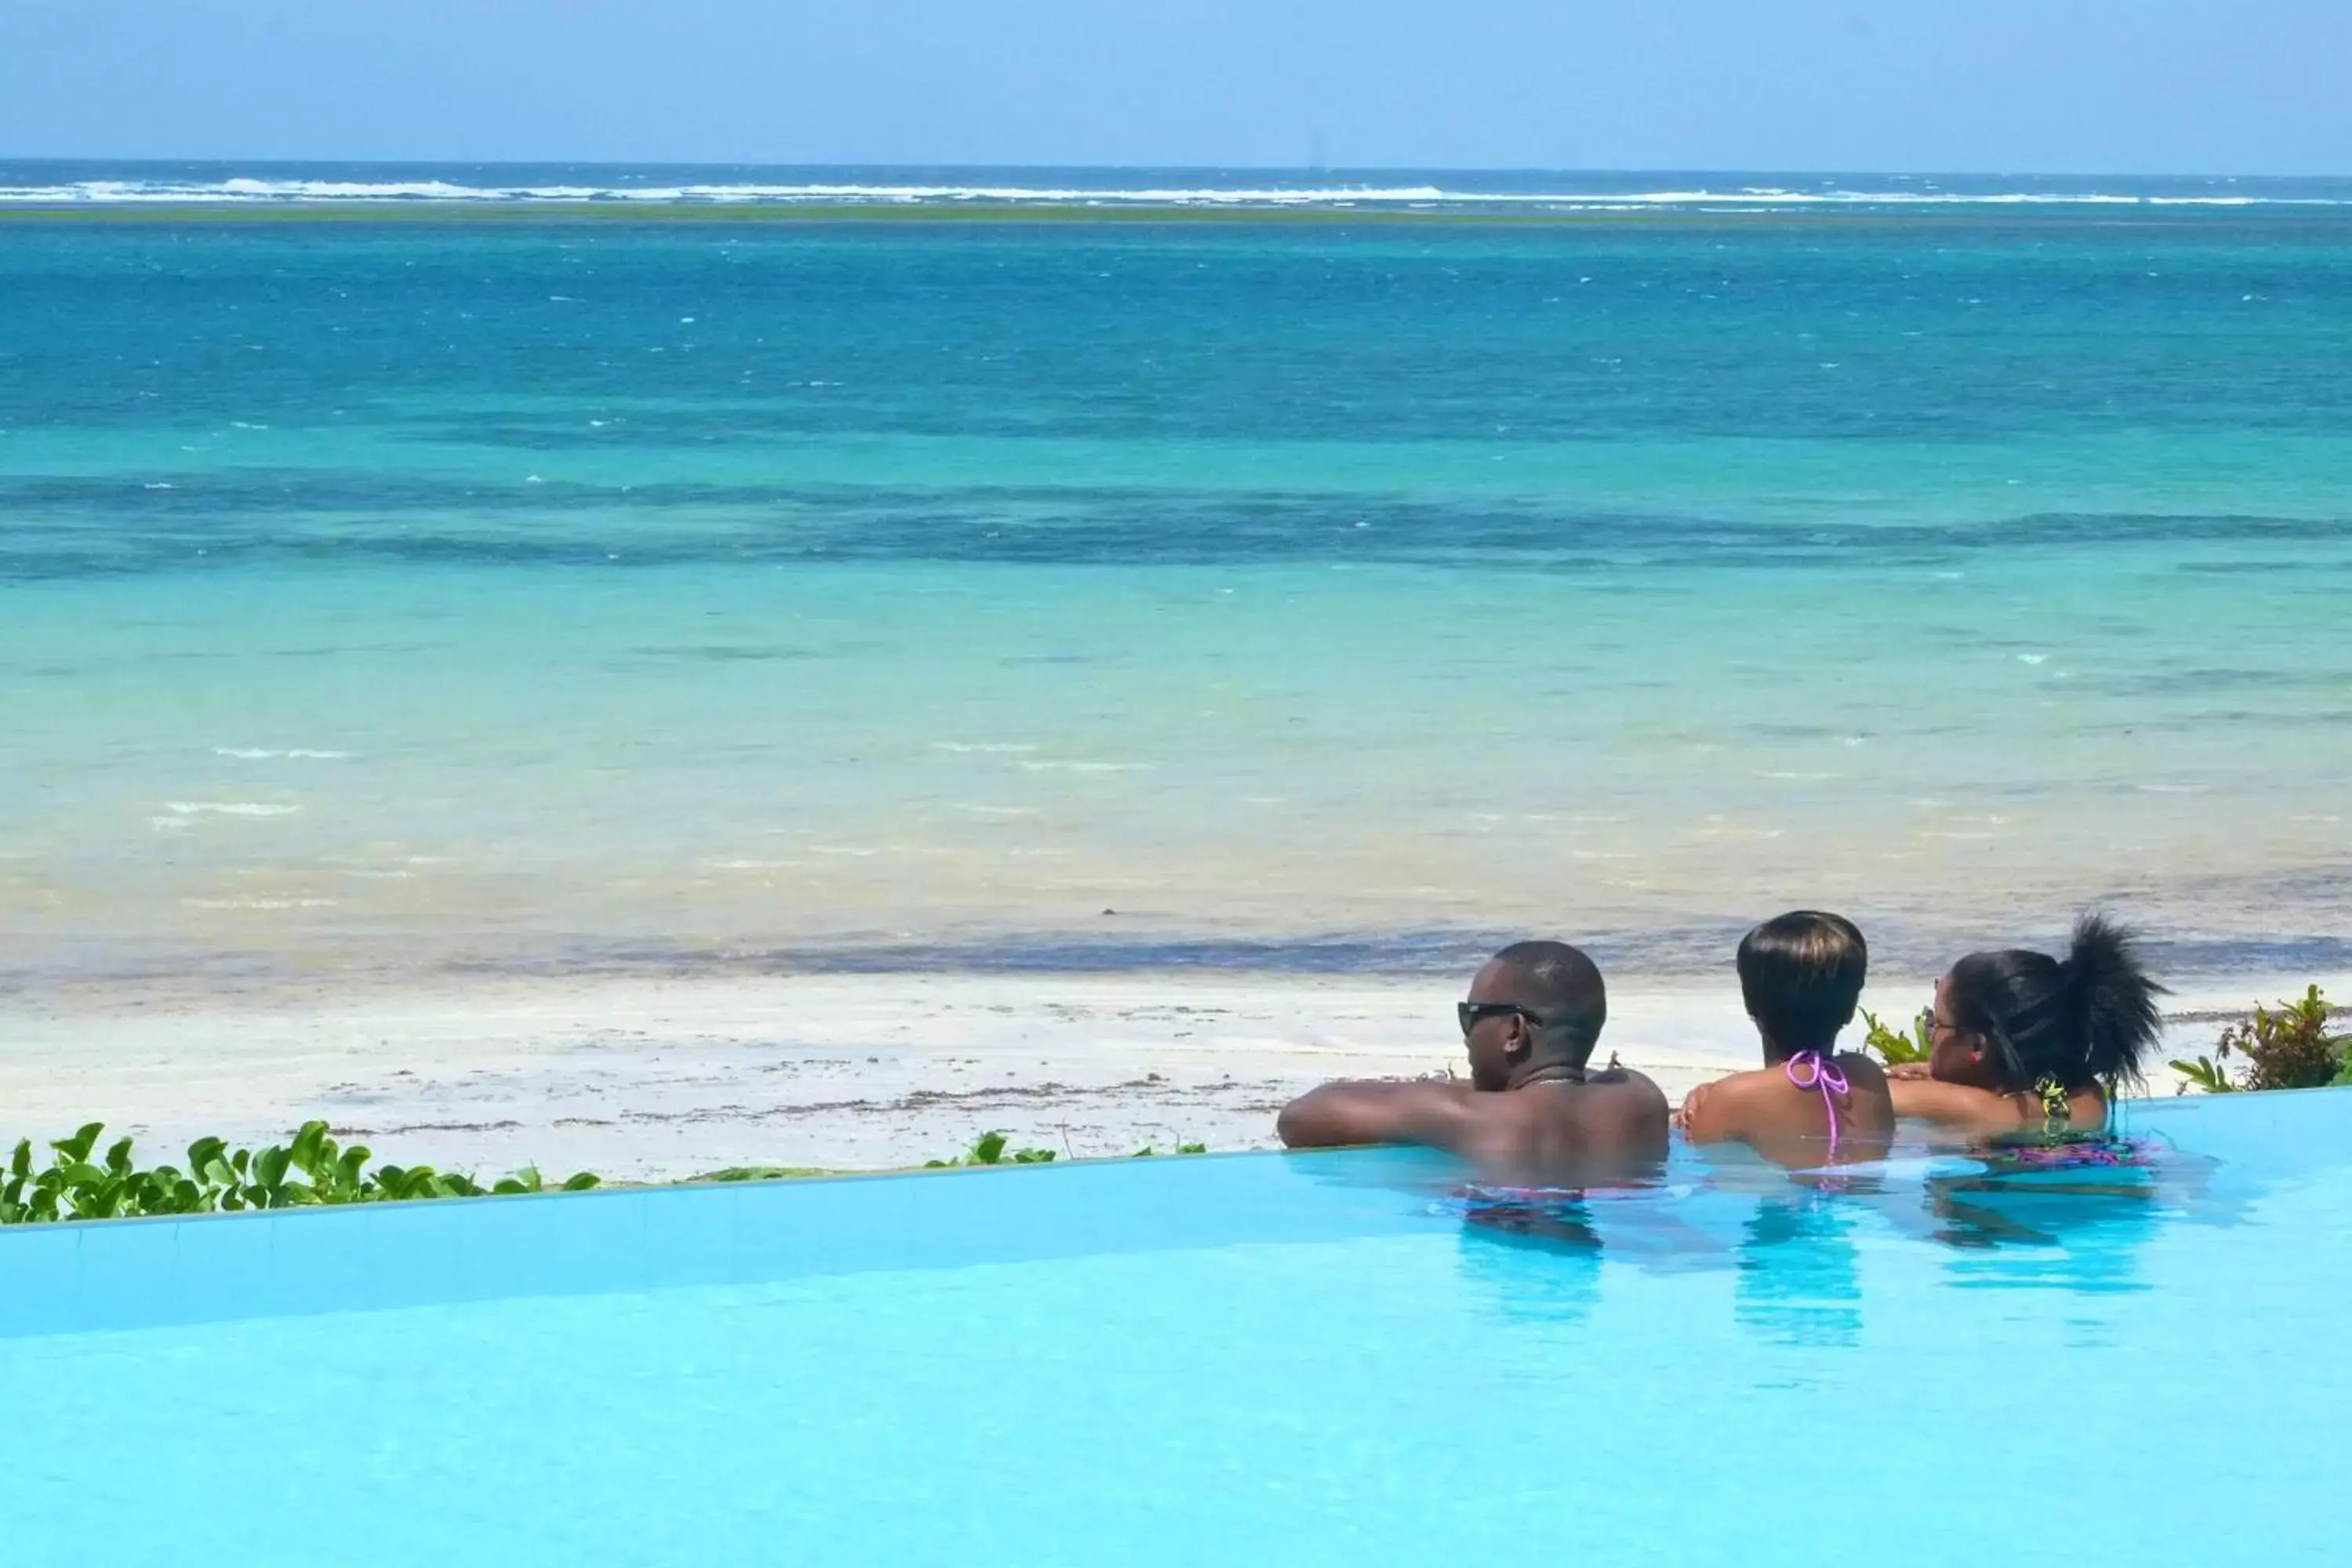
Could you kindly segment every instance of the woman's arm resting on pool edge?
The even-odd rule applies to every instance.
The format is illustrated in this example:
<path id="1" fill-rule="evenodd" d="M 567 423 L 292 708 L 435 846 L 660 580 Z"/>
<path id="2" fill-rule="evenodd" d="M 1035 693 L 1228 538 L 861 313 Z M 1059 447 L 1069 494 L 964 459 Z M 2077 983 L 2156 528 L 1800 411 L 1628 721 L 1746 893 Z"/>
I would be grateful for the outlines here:
<path id="1" fill-rule="evenodd" d="M 1738 1075 L 1695 1087 L 1688 1092 L 1674 1121 L 1689 1142 L 1696 1144 L 1711 1143 L 1746 1137 L 1745 1112 L 1748 1091 L 1745 1075 Z"/>
<path id="2" fill-rule="evenodd" d="M 2017 1111 L 2011 1100 L 1988 1090 L 1931 1079 L 1889 1079 L 1888 1086 L 1893 1109 L 1896 1117 L 1920 1118 L 1971 1131 L 1992 1133 L 2012 1130 L 2020 1123 Z"/>
<path id="3" fill-rule="evenodd" d="M 1457 1150 L 1468 1129 L 1467 1089 L 1459 1085 L 1436 1082 L 1340 1082 L 1324 1085 L 1293 1100 L 1279 1115 L 1276 1131 L 1285 1145 L 1291 1148 L 1328 1148 L 1403 1142 Z"/>

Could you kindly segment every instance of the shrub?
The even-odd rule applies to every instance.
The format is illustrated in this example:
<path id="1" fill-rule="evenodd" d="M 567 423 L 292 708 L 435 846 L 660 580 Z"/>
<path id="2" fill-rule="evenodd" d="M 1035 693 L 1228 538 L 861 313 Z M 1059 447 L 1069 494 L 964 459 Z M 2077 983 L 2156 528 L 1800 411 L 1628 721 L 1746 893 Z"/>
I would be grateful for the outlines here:
<path id="1" fill-rule="evenodd" d="M 362 1146 L 341 1148 L 322 1121 L 307 1122 L 287 1145 L 230 1150 L 221 1138 L 206 1137 L 188 1146 L 186 1171 L 171 1164 L 138 1169 L 131 1138 L 119 1139 L 101 1158 L 95 1157 L 104 1125 L 93 1122 L 48 1145 L 53 1156 L 46 1167 L 36 1167 L 32 1141 L 20 1141 L 0 1178 L 0 1224 L 209 1213 L 369 1202 L 517 1194 L 546 1191 L 541 1174 L 530 1165 L 485 1187 L 467 1174 L 385 1163 L 368 1168 L 372 1152 Z M 1012 1148 L 1005 1133 L 991 1131 L 953 1159 L 928 1161 L 926 1168 L 1051 1163 L 1057 1155 L 1048 1148 Z M 742 1166 L 716 1171 L 695 1179 L 707 1182 L 753 1182 L 834 1173 L 805 1167 Z M 603 1184 L 595 1174 L 582 1172 L 563 1182 L 561 1191 L 580 1191 Z M 1179 1155 L 1207 1152 L 1202 1143 L 1178 1143 L 1173 1152 Z M 1158 1152 L 1146 1146 L 1132 1157 L 1150 1157 Z"/>
<path id="2" fill-rule="evenodd" d="M 1915 1020 L 1908 1035 L 1889 1028 L 1874 1015 L 1866 1010 L 1861 1014 L 1866 1026 L 1865 1047 L 1875 1052 L 1887 1066 L 1926 1061 L 1931 1051 L 1925 1021 Z"/>
<path id="3" fill-rule="evenodd" d="M 2275 1011 L 2257 1005 L 2252 1016 L 2222 1030 L 2210 1057 L 2200 1056 L 2193 1062 L 2177 1059 L 2168 1064 L 2184 1078 L 2182 1091 L 2192 1086 L 2211 1092 L 2315 1088 L 2352 1081 L 2352 1037 L 2331 1036 L 2327 1029 L 2333 1011 L 2315 984 L 2297 1001 L 2282 1001 Z M 2234 1057 L 2245 1065 L 2233 1079 L 2229 1064 Z"/>
<path id="4" fill-rule="evenodd" d="M 963 1154 L 949 1159 L 926 1162 L 924 1169 L 938 1169 L 981 1165 L 1049 1163 L 1056 1158 L 1055 1151 L 1041 1148 L 1009 1149 L 1007 1134 L 992 1131 L 979 1136 Z"/>
<path id="5" fill-rule="evenodd" d="M 117 1140 L 99 1163 L 92 1159 L 104 1126 L 94 1122 L 48 1145 L 54 1155 L 47 1167 L 36 1167 L 31 1140 L 19 1142 L 0 1182 L 0 1224 L 219 1212 L 352 1203 L 532 1193 L 543 1190 L 542 1177 L 530 1166 L 485 1188 L 468 1175 L 387 1163 L 367 1170 L 372 1152 L 362 1145 L 341 1149 L 322 1121 L 305 1123 L 288 1145 L 231 1150 L 219 1137 L 202 1138 L 188 1147 L 186 1172 L 168 1163 L 145 1170 L 137 1168 L 131 1138 Z M 595 1175 L 581 1172 L 562 1184 L 564 1191 L 579 1191 L 600 1184 Z"/>
<path id="6" fill-rule="evenodd" d="M 2184 1094 L 2193 1088 L 2206 1093 L 2234 1092 L 2239 1087 L 2231 1078 L 2226 1065 L 2216 1061 L 2209 1056 L 2200 1055 L 2194 1060 L 2172 1059 L 2168 1065 L 2182 1076 L 2184 1081 L 2177 1087 L 2176 1093 Z"/>
<path id="7" fill-rule="evenodd" d="M 1058 1158 L 1056 1152 L 1046 1148 L 1012 1148 L 1006 1133 L 992 1131 L 978 1137 L 965 1152 L 951 1158 L 929 1160 L 919 1168 L 926 1170 L 957 1169 L 976 1166 L 1052 1163 Z M 740 1166 L 715 1171 L 692 1179 L 707 1183 L 752 1182 L 832 1175 L 845 1173 L 818 1168 L 761 1166 Z M 1208 1152 L 1205 1142 L 1179 1142 L 1171 1152 L 1178 1156 Z M 1157 1157 L 1160 1152 L 1151 1145 L 1135 1150 L 1129 1158 Z"/>

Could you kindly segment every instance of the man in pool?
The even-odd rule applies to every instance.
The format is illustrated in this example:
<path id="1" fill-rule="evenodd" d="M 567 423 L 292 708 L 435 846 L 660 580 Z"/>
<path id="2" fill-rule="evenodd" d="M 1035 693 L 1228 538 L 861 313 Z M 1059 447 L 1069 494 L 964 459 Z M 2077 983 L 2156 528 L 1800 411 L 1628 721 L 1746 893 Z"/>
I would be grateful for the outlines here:
<path id="1" fill-rule="evenodd" d="M 1607 1016 L 1603 978 L 1588 955 L 1561 942 L 1525 942 L 1506 948 L 1479 970 L 1457 1012 L 1471 1070 L 1470 1081 L 1339 1082 L 1319 1087 L 1290 1103 L 1279 1115 L 1277 1133 L 1291 1149 L 1404 1142 L 1444 1150 L 1465 1159 L 1488 1182 L 1570 1188 L 1623 1179 L 1665 1158 L 1669 1107 L 1660 1089 L 1643 1074 L 1614 1067 L 1593 1072 L 1587 1065 Z"/>

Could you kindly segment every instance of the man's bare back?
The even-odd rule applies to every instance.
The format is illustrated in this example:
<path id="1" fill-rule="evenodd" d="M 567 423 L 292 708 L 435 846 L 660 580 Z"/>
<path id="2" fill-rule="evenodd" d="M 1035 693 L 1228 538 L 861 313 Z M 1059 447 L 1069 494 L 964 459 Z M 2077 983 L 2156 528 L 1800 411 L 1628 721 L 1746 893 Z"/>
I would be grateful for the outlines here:
<path id="1" fill-rule="evenodd" d="M 1480 971 L 1459 1011 L 1472 1081 L 1329 1083 L 1295 1100 L 1282 1111 L 1276 1131 L 1292 1149 L 1406 1142 L 1451 1152 L 1472 1164 L 1482 1180 L 1507 1184 L 1576 1187 L 1625 1180 L 1655 1167 L 1667 1153 L 1668 1106 L 1663 1092 L 1646 1076 L 1617 1066 L 1588 1074 L 1584 1067 L 1605 1019 L 1605 994 L 1599 972 L 1583 954 L 1563 944 L 1530 942 L 1507 949 Z"/>
<path id="2" fill-rule="evenodd" d="M 1471 1163 L 1484 1180 L 1519 1185 L 1577 1187 L 1618 1180 L 1664 1160 L 1669 1110 L 1663 1092 L 1644 1075 L 1621 1068 L 1593 1075 L 1587 1082 L 1539 1082 L 1500 1091 L 1481 1091 L 1463 1083 L 1333 1083 L 1311 1091 L 1285 1109 L 1276 1126 L 1285 1144 L 1294 1149 L 1403 1142 L 1446 1150 Z"/>

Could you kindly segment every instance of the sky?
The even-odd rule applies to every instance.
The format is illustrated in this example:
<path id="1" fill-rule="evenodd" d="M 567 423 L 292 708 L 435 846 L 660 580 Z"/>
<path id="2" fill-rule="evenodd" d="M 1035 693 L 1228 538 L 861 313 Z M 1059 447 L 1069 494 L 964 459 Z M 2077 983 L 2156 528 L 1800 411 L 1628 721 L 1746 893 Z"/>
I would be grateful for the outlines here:
<path id="1" fill-rule="evenodd" d="M 2352 0 L 0 0 L 0 157 L 1460 168 L 2352 174 Z"/>

